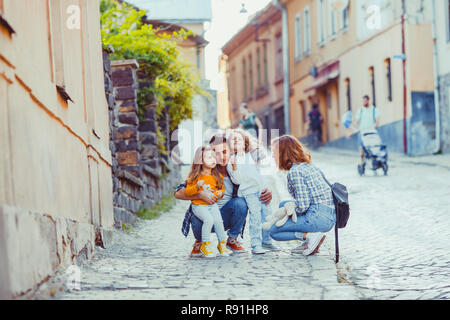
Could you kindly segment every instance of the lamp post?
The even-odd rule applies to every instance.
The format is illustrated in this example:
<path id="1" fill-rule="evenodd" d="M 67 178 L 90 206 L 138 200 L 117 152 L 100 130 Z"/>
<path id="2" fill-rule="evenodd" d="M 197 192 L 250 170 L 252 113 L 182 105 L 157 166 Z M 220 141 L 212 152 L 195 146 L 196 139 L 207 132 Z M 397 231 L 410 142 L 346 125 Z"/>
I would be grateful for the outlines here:
<path id="1" fill-rule="evenodd" d="M 272 0 L 272 4 L 276 7 L 281 10 L 282 14 L 282 39 L 283 61 L 284 85 L 284 117 L 285 133 L 290 135 L 290 86 L 289 63 L 289 30 L 287 9 L 285 5 L 280 3 L 279 0 Z"/>
<path id="2" fill-rule="evenodd" d="M 401 25 L 402 45 L 401 43 L 402 49 L 402 55 L 404 58 L 402 59 L 403 75 L 403 144 L 404 154 L 407 154 L 407 122 L 406 124 L 407 116 L 407 90 L 406 67 L 406 49 L 405 28 L 406 6 L 406 1 L 402 0 L 402 8 Z"/>

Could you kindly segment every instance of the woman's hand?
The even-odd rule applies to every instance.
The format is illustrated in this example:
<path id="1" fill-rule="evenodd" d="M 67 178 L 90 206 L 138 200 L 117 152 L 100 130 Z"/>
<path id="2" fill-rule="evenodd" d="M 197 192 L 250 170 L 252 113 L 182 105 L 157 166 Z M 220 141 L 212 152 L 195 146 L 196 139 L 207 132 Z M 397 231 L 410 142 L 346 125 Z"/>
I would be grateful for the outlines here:
<path id="1" fill-rule="evenodd" d="M 260 199 L 264 204 L 269 205 L 272 200 L 272 192 L 270 190 L 266 189 L 264 189 L 261 193 Z"/>

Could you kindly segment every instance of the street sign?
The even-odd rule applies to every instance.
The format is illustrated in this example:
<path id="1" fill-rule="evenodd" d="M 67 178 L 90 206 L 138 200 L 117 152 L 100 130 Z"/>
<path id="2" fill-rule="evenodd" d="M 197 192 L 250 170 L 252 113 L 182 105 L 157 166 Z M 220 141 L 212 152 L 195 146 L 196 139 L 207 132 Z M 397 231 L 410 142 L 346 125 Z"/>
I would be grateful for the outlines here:
<path id="1" fill-rule="evenodd" d="M 393 57 L 394 59 L 398 59 L 403 61 L 406 60 L 406 56 L 403 54 L 399 54 L 401 55 L 394 55 Z"/>

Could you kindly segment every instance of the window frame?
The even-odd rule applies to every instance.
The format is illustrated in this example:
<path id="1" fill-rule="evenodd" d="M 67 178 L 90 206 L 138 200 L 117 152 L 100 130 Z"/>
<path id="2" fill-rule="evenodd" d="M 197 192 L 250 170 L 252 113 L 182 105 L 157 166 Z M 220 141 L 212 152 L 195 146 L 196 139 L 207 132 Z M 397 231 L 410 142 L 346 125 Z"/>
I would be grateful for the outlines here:
<path id="1" fill-rule="evenodd" d="M 347 5 L 343 10 L 342 8 L 341 15 L 341 23 L 340 30 L 344 32 L 348 30 L 349 26 L 349 5 Z"/>
<path id="2" fill-rule="evenodd" d="M 325 27 L 325 0 L 316 0 L 317 10 L 317 14 L 318 34 L 318 43 L 319 47 L 323 46 L 325 43 L 326 34 Z"/>
<path id="3" fill-rule="evenodd" d="M 276 81 L 277 81 L 283 78 L 283 55 L 282 38 L 282 34 L 280 33 L 276 35 L 276 66 L 275 64 L 276 70 Z"/>
<path id="4" fill-rule="evenodd" d="M 310 15 L 311 11 L 309 6 L 305 6 L 303 10 L 304 20 L 303 18 L 304 24 L 304 29 L 303 27 L 304 33 L 304 55 L 308 57 L 311 53 L 311 19 Z"/>
<path id="5" fill-rule="evenodd" d="M 257 84 L 258 88 L 262 86 L 261 68 L 261 52 L 260 47 L 257 47 L 256 51 L 257 67 Z"/>
<path id="6" fill-rule="evenodd" d="M 369 66 L 370 84 L 372 92 L 372 105 L 376 107 L 376 89 L 375 74 L 375 70 L 374 66 L 371 66 L 370 68 Z"/>
<path id="7" fill-rule="evenodd" d="M 63 32 L 64 28 L 63 23 L 64 15 L 62 9 L 62 4 L 60 0 L 48 0 L 47 3 L 48 7 L 49 27 L 50 32 L 49 37 L 49 42 L 51 53 L 51 65 L 52 69 L 51 76 L 52 81 L 56 86 L 56 90 L 63 100 L 67 103 L 70 101 L 74 103 L 70 96 L 66 90 L 64 59 L 64 55 Z"/>
<path id="8" fill-rule="evenodd" d="M 301 110 L 302 118 L 302 122 L 304 125 L 308 123 L 307 108 L 307 102 L 305 100 L 301 100 L 300 102 L 299 100 Z"/>
<path id="9" fill-rule="evenodd" d="M 249 54 L 248 59 L 248 63 L 249 67 L 248 69 L 249 87 L 249 97 L 252 97 L 254 92 L 253 72 L 253 59 L 252 54 Z"/>
<path id="10" fill-rule="evenodd" d="M 338 20 L 337 11 L 333 9 L 331 5 L 331 1 L 328 1 L 328 27 L 329 35 L 330 39 L 335 39 L 337 35 L 338 28 L 337 23 Z"/>
<path id="11" fill-rule="evenodd" d="M 243 100 L 246 101 L 248 97 L 247 79 L 247 65 L 245 57 L 244 59 L 243 57 L 242 64 L 243 81 L 244 87 L 244 91 Z"/>
<path id="12" fill-rule="evenodd" d="M 351 80 L 350 78 L 346 78 L 345 81 L 346 94 L 347 104 L 347 110 L 350 111 L 352 110 L 351 91 Z"/>
<path id="13" fill-rule="evenodd" d="M 302 28 L 301 24 L 302 20 L 300 11 L 299 13 L 298 11 L 294 17 L 294 51 L 295 61 L 297 62 L 301 60 L 302 58 Z"/>
<path id="14" fill-rule="evenodd" d="M 393 89 L 392 84 L 392 62 L 390 58 L 386 58 L 388 59 L 385 59 L 386 81 L 387 100 L 390 102 L 394 101 L 393 100 L 393 96 L 392 89 Z"/>
<path id="15" fill-rule="evenodd" d="M 268 54 L 267 56 L 268 50 L 267 45 L 265 42 L 263 45 L 263 55 L 264 79 L 264 84 L 267 85 L 268 85 L 269 80 L 268 73 Z"/>

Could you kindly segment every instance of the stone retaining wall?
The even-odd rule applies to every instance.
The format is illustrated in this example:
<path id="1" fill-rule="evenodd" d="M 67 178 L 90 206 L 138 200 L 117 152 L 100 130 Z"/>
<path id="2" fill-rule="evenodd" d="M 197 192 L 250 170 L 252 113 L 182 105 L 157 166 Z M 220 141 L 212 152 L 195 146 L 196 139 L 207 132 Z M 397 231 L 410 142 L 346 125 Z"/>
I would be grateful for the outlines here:
<path id="1" fill-rule="evenodd" d="M 139 63 L 135 60 L 109 61 L 108 54 L 104 55 L 105 63 L 105 91 L 109 106 L 110 124 L 110 145 L 113 161 L 113 182 L 115 226 L 119 227 L 124 223 L 132 223 L 136 218 L 136 213 L 141 209 L 151 208 L 164 197 L 173 191 L 173 187 L 180 180 L 179 166 L 175 165 L 168 156 L 159 154 L 157 133 L 158 127 L 166 136 L 166 149 L 169 151 L 177 145 L 170 142 L 169 119 L 168 111 L 158 121 L 155 110 L 155 101 L 146 106 L 139 111 L 137 99 L 139 87 L 152 85 L 150 81 L 139 81 Z"/>

